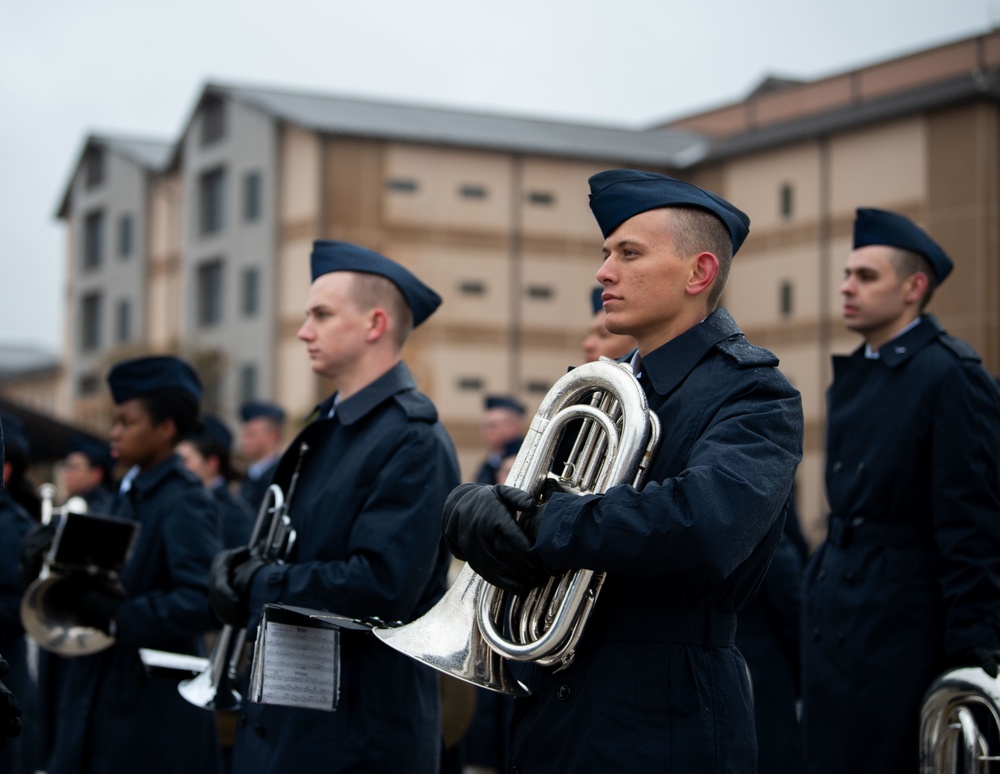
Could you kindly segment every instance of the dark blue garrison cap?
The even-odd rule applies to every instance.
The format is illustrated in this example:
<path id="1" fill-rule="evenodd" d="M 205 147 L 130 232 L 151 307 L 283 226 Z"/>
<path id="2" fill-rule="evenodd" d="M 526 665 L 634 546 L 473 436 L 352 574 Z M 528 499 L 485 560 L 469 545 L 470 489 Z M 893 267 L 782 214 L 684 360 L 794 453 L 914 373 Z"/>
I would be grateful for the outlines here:
<path id="1" fill-rule="evenodd" d="M 149 356 L 119 362 L 112 367 L 107 376 L 107 380 L 114 402 L 120 404 L 132 399 L 164 389 L 174 389 L 186 392 L 198 402 L 201 398 L 201 387 L 199 378 L 193 368 L 183 360 L 173 356 Z"/>
<path id="2" fill-rule="evenodd" d="M 204 428 L 200 436 L 208 441 L 212 441 L 219 444 L 228 449 L 232 446 L 232 435 L 229 429 L 216 415 L 207 414 L 202 416 L 202 420 Z"/>
<path id="3" fill-rule="evenodd" d="M 279 406 L 275 404 L 261 401 L 249 401 L 242 405 L 240 411 L 241 420 L 245 422 L 256 418 L 265 417 L 279 422 L 283 422 L 286 416 L 284 410 Z"/>
<path id="4" fill-rule="evenodd" d="M 591 299 L 592 313 L 594 314 L 603 309 L 602 295 L 604 291 L 604 286 L 597 286 L 591 292 Z"/>
<path id="5" fill-rule="evenodd" d="M 590 206 L 605 238 L 631 217 L 649 210 L 667 207 L 693 207 L 708 211 L 721 220 L 729 232 L 732 240 L 732 251 L 734 256 L 748 234 L 750 221 L 748 216 L 721 197 L 691 184 L 656 173 L 616 168 L 599 173 L 590 178 Z"/>
<path id="6" fill-rule="evenodd" d="M 512 397 L 497 395 L 487 395 L 484 400 L 484 405 L 486 410 L 498 408 L 504 408 L 512 410 L 521 415 L 525 414 L 525 407 L 518 401 Z"/>
<path id="7" fill-rule="evenodd" d="M 906 217 L 894 212 L 871 208 L 857 208 L 854 230 L 854 249 L 871 245 L 884 245 L 903 249 L 920 254 L 929 261 L 936 280 L 939 284 L 946 278 L 953 268 L 953 262 L 940 246 L 923 230 Z"/>
<path id="8" fill-rule="evenodd" d="M 417 327 L 431 315 L 441 303 L 441 297 L 401 265 L 376 252 L 347 242 L 328 240 L 315 240 L 311 259 L 312 281 L 324 274 L 339 271 L 350 271 L 380 275 L 392 281 L 404 296 L 413 316 L 413 326 Z"/>

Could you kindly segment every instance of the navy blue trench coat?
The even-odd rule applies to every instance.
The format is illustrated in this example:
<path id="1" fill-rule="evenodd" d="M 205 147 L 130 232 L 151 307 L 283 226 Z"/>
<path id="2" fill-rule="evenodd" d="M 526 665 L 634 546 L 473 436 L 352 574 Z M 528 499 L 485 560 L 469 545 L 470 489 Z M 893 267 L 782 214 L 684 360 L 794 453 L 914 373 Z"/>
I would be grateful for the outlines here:
<path id="1" fill-rule="evenodd" d="M 735 615 L 760 582 L 782 534 L 784 514 L 802 449 L 803 424 L 800 395 L 780 372 L 773 354 L 748 343 L 728 313 L 720 309 L 691 329 L 643 358 L 641 384 L 662 425 L 662 440 L 645 487 L 617 486 L 601 496 L 554 495 L 543 512 L 535 549 L 550 566 L 607 571 L 607 578 L 572 665 L 561 673 L 532 664 L 523 677 L 534 694 L 515 703 L 511 772 L 755 772 L 757 753 L 746 663 L 734 645 Z"/>
<path id="2" fill-rule="evenodd" d="M 135 548 L 120 577 L 127 597 L 118 611 L 115 645 L 94 655 L 71 658 L 60 681 L 54 747 L 48 771 L 52 774 L 170 773 L 179 771 L 216 772 L 219 758 L 213 714 L 190 704 L 179 695 L 175 681 L 146 675 L 138 651 L 141 647 L 203 656 L 203 634 L 212 627 L 207 595 L 208 571 L 213 557 L 220 549 L 217 514 L 209 493 L 176 455 L 136 477 L 126 496 L 116 498 L 111 515 L 140 522 Z"/>
<path id="3" fill-rule="evenodd" d="M 808 563 L 804 584 L 803 649 L 804 724 L 808 772 L 917 771 L 919 712 L 923 694 L 950 658 L 972 647 L 998 648 L 1000 631 L 1000 397 L 992 378 L 968 344 L 947 336 L 934 316 L 927 314 L 917 326 L 882 347 L 879 359 L 865 359 L 864 348 L 834 359 L 834 379 L 828 391 L 826 483 L 830 508 L 828 537 Z"/>
<path id="4" fill-rule="evenodd" d="M 386 621 L 409 621 L 423 614 L 444 593 L 448 558 L 441 539 L 441 513 L 446 496 L 460 481 L 455 451 L 431 401 L 419 392 L 403 362 L 332 410 L 335 395 L 319 406 L 318 417 L 292 442 L 279 464 L 275 480 L 285 493 L 303 441 L 308 444 L 289 510 L 298 538 L 287 564 L 266 567 L 255 573 L 251 586 L 250 609 L 257 612 L 267 602 L 327 610 L 355 618 L 377 616 Z M 235 772 L 392 771 L 438 774 L 441 740 L 439 684 L 435 671 L 387 647 L 368 632 L 341 632 L 341 688 L 335 712 L 246 703 L 241 711 L 234 751 Z"/>

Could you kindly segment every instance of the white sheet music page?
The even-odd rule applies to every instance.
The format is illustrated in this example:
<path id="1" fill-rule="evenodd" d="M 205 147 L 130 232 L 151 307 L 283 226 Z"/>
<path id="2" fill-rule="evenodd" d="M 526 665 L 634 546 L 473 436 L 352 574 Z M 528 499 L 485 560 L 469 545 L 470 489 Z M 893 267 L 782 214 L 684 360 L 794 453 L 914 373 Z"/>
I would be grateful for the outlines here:
<path id="1" fill-rule="evenodd" d="M 260 703 L 333 711 L 336 707 L 340 684 L 339 631 L 328 628 L 305 627 L 266 621 L 264 627 L 260 697 Z"/>

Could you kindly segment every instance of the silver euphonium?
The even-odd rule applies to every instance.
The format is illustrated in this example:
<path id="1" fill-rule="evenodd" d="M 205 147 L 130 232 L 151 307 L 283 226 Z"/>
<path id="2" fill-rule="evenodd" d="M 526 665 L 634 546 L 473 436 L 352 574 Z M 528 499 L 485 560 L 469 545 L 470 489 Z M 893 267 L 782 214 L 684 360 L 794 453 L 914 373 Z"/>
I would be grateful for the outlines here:
<path id="1" fill-rule="evenodd" d="M 920 721 L 920 770 L 922 774 L 983 774 L 992 770 L 990 764 L 1000 761 L 997 750 L 990 750 L 990 740 L 995 746 L 1000 739 L 1000 678 L 990 678 L 980 667 L 955 669 L 939 676 L 925 694 Z"/>
<path id="2" fill-rule="evenodd" d="M 458 679 L 501 693 L 517 696 L 530 695 L 528 689 L 511 675 L 507 661 L 532 662 L 561 669 L 568 667 L 604 580 L 604 573 L 587 570 L 568 571 L 522 597 L 491 585 L 466 565 L 442 599 L 420 619 L 399 627 L 375 629 L 375 635 L 395 649 Z M 561 491 L 579 494 L 601 493 L 618 484 L 642 485 L 661 433 L 657 416 L 649 410 L 644 393 L 628 365 L 605 359 L 575 368 L 557 381 L 542 401 L 505 483 L 527 491 L 538 500 L 553 479 Z M 566 433 L 574 433 L 571 452 L 558 473 L 551 470 L 559 450 L 567 448 Z"/>
<path id="3" fill-rule="evenodd" d="M 220 631 L 204 669 L 194 677 L 179 683 L 178 690 L 187 701 L 204 709 L 223 711 L 236 711 L 242 703 L 242 696 L 233 688 L 246 639 L 246 627 L 241 627 L 238 634 L 233 626 L 226 624 Z M 270 485 L 261 504 L 249 541 L 249 548 L 269 564 L 283 564 L 295 544 L 296 536 L 289 514 L 291 499 L 298 481 L 302 462 L 309 445 L 301 443 L 295 471 L 290 481 L 287 499 L 277 484 Z M 143 658 L 148 661 L 154 657 L 148 653 Z"/>
<path id="4" fill-rule="evenodd" d="M 95 588 L 114 594 L 124 594 L 118 575 L 130 552 L 139 524 L 88 513 L 88 504 L 82 497 L 70 497 L 63 506 L 54 507 L 55 485 L 45 482 L 38 488 L 41 499 L 41 525 L 49 525 L 56 516 L 58 521 L 53 539 L 38 577 L 28 586 L 21 600 L 20 617 L 25 630 L 43 649 L 65 657 L 88 655 L 102 651 L 114 643 L 114 637 L 99 629 L 82 624 L 74 611 L 66 608 L 56 601 L 66 589 Z"/>

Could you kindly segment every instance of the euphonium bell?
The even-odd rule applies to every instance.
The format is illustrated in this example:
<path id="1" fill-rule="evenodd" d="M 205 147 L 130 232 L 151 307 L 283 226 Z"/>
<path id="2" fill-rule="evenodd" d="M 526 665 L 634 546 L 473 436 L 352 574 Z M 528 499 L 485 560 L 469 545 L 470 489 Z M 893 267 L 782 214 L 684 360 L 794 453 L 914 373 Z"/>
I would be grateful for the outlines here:
<path id="1" fill-rule="evenodd" d="M 492 586 L 467 565 L 440 601 L 422 617 L 404 626 L 374 630 L 374 634 L 393 648 L 454 677 L 494 691 L 517 696 L 529 695 L 529 690 L 512 676 L 506 661 L 527 661 L 564 668 L 570 664 L 604 579 L 603 573 L 581 570 L 554 577 L 544 587 L 534 589 L 523 598 Z M 506 483 L 529 492 L 537 501 L 553 479 L 561 490 L 577 494 L 601 493 L 622 482 L 641 486 L 659 439 L 659 419 L 649 410 L 644 393 L 627 365 L 603 359 L 574 369 L 559 380 L 545 396 L 531 424 Z M 556 459 L 570 438 L 573 446 L 566 460 Z M 561 473 L 552 472 L 554 463 L 561 465 Z"/>
<path id="2" fill-rule="evenodd" d="M 1000 761 L 996 746 L 1000 739 L 1000 678 L 990 678 L 980 667 L 955 669 L 939 676 L 925 694 L 920 720 L 920 771 L 925 774 L 983 774 L 991 770 L 991 764 Z"/>

